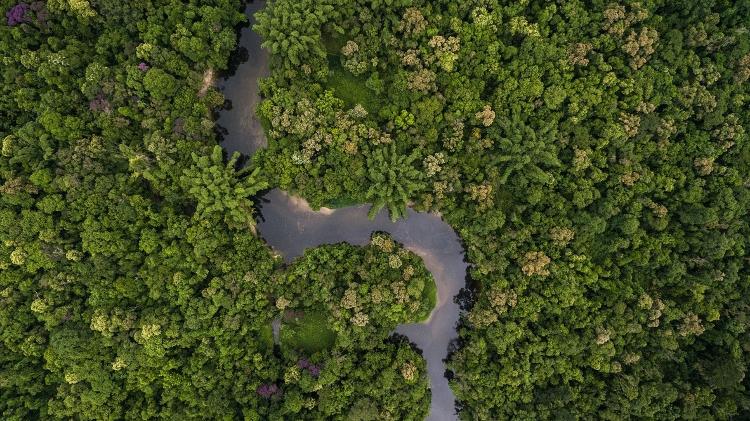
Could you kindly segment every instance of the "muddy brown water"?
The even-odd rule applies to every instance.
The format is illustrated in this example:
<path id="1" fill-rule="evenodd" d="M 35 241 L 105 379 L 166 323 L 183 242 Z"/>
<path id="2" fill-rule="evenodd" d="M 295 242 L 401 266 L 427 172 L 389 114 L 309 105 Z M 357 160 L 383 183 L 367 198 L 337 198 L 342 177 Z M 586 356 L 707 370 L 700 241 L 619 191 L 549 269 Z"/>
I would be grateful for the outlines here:
<path id="1" fill-rule="evenodd" d="M 382 211 L 371 221 L 367 216 L 369 205 L 364 205 L 314 211 L 302 200 L 277 189 L 263 196 L 260 211 L 262 216 L 258 224 L 258 230 L 263 239 L 289 262 L 307 249 L 320 245 L 344 242 L 356 245 L 366 245 L 373 231 L 389 232 L 393 238 L 421 257 L 435 279 L 438 292 L 437 304 L 429 319 L 423 323 L 398 325 L 396 332 L 405 335 L 421 349 L 427 364 L 432 396 L 429 420 L 438 421 L 456 420 L 455 398 L 446 379 L 444 362 L 450 342 L 457 337 L 456 328 L 460 310 L 453 299 L 465 285 L 467 267 L 461 242 L 454 230 L 436 214 L 415 212 L 409 208 L 407 218 L 394 223 L 389 220 L 387 212 Z M 261 39 L 252 29 L 253 13 L 262 8 L 265 3 L 257 1 L 247 6 L 246 13 L 251 21 L 250 27 L 242 28 L 239 45 L 247 51 L 247 60 L 237 67 L 235 73 L 218 84 L 233 107 L 220 113 L 218 123 L 225 131 L 223 146 L 229 153 L 237 151 L 250 156 L 259 148 L 266 145 L 266 139 L 254 111 L 260 101 L 257 80 L 268 75 L 268 52 L 260 47 Z"/>

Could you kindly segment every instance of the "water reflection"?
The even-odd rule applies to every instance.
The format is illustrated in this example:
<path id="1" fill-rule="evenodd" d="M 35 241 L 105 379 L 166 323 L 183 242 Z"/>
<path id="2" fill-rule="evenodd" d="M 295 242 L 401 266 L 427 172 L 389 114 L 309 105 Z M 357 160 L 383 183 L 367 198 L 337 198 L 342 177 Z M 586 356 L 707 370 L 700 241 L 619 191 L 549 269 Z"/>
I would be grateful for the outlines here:
<path id="1" fill-rule="evenodd" d="M 289 262 L 303 253 L 306 248 L 342 242 L 358 245 L 367 245 L 372 231 L 385 231 L 408 249 L 420 256 L 435 279 L 438 291 L 437 305 L 425 323 L 400 325 L 395 331 L 405 335 L 421 349 L 427 362 L 432 392 L 432 402 L 430 420 L 455 420 L 455 398 L 444 375 L 445 371 L 444 363 L 450 342 L 457 337 L 455 328 L 459 315 L 459 307 L 453 299 L 465 284 L 467 265 L 464 261 L 464 252 L 459 238 L 452 228 L 437 215 L 428 213 L 419 213 L 409 209 L 407 219 L 391 222 L 386 211 L 381 211 L 374 220 L 367 219 L 368 205 L 347 207 L 322 213 L 311 210 L 301 199 L 292 197 L 279 190 L 273 190 L 265 196 L 261 210 L 263 218 L 258 225 L 259 234 Z"/>
<path id="2" fill-rule="evenodd" d="M 422 351 L 427 363 L 432 393 L 432 399 L 429 420 L 441 421 L 455 420 L 455 399 L 446 379 L 444 362 L 450 342 L 457 337 L 455 328 L 459 317 L 459 308 L 453 299 L 465 284 L 467 265 L 464 261 L 464 251 L 457 235 L 438 215 L 408 210 L 408 218 L 392 223 L 384 210 L 373 221 L 367 218 L 368 205 L 313 211 L 304 200 L 293 197 L 279 190 L 272 190 L 264 196 L 261 208 L 262 218 L 258 225 L 259 234 L 289 262 L 303 253 L 305 249 L 323 244 L 346 242 L 357 245 L 365 245 L 373 231 L 384 231 L 422 258 L 436 281 L 438 292 L 437 304 L 426 323 L 400 325 L 395 331 L 409 337 Z M 260 47 L 261 38 L 251 30 L 253 13 L 261 8 L 265 2 L 257 1 L 247 6 L 246 13 L 251 19 L 250 26 L 242 29 L 240 40 L 242 55 L 247 55 L 248 60 L 238 65 L 234 63 L 233 75 L 219 85 L 232 106 L 220 113 L 218 123 L 224 131 L 223 147 L 230 152 L 238 151 L 248 155 L 266 144 L 261 125 L 255 115 L 255 109 L 259 101 L 258 78 L 268 75 L 268 53 Z"/>
<path id="3" fill-rule="evenodd" d="M 268 51 L 260 47 L 261 37 L 251 29 L 254 23 L 253 14 L 262 8 L 265 2 L 255 1 L 247 6 L 245 13 L 250 20 L 250 24 L 242 28 L 240 34 L 240 45 L 237 52 L 231 60 L 230 77 L 220 82 L 219 87 L 224 93 L 225 97 L 230 103 L 228 109 L 220 113 L 217 123 L 223 136 L 222 147 L 231 152 L 237 151 L 249 156 L 260 147 L 265 146 L 266 142 L 260 122 L 255 116 L 255 109 L 260 101 L 258 80 L 269 75 L 268 63 L 269 59 Z M 245 62 L 237 64 L 236 60 L 246 58 Z"/>

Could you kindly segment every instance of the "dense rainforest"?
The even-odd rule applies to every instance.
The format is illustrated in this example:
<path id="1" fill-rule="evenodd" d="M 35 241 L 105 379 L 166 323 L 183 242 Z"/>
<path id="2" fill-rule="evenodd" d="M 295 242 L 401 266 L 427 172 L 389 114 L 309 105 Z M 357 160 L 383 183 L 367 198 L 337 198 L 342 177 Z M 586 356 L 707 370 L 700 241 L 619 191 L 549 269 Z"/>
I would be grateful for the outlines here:
<path id="1" fill-rule="evenodd" d="M 321 245 L 287 265 L 254 233 L 256 196 L 274 186 L 304 197 L 315 207 L 372 202 L 372 214 L 385 207 L 394 219 L 405 216 L 406 207 L 441 213 L 463 238 L 471 268 L 457 344 L 451 350 L 448 373 L 462 419 L 724 419 L 750 417 L 750 260 L 747 245 L 750 234 L 750 0 L 702 1 L 270 0 L 254 26 L 272 54 L 271 76 L 260 83 L 265 99 L 257 110 L 269 141 L 244 167 L 219 147 L 215 118 L 225 99 L 212 80 L 226 69 L 244 19 L 241 0 L 60 0 L 34 1 L 0 0 L 0 78 L 0 416 L 4 419 L 425 419 L 431 397 L 423 357 L 404 337 L 389 335 L 397 324 L 424 320 L 435 303 L 435 283 L 419 258 L 383 233 L 374 233 L 369 246 Z"/>
<path id="2" fill-rule="evenodd" d="M 434 304 L 435 284 L 420 259 L 383 234 L 374 235 L 372 246 L 335 245 L 313 250 L 288 267 L 254 233 L 253 196 L 269 184 L 259 170 L 238 168 L 237 156 L 227 157 L 216 143 L 214 113 L 225 101 L 213 84 L 212 73 L 223 71 L 236 44 L 236 26 L 245 20 L 240 1 L 66 1 L 30 2 L 0 1 L 8 19 L 0 25 L 1 74 L 0 241 L 0 417 L 4 420 L 59 419 L 424 419 L 429 408 L 430 394 L 423 357 L 403 337 L 387 337 L 397 324 L 424 319 Z M 279 340 L 274 340 L 272 320 L 280 321 Z"/>
<path id="3" fill-rule="evenodd" d="M 473 286 L 460 331 L 461 339 L 451 356 L 452 384 L 464 419 L 727 419 L 734 415 L 749 416 L 750 288 L 749 254 L 750 154 L 747 132 L 750 121 L 750 1 L 428 1 L 276 0 L 261 13 L 256 27 L 273 53 L 272 76 L 262 85 L 267 99 L 258 112 L 266 122 L 269 147 L 257 154 L 258 164 L 268 175 L 270 183 L 304 196 L 315 206 L 351 202 L 370 202 L 399 218 L 410 203 L 415 209 L 440 211 L 466 242 Z"/>

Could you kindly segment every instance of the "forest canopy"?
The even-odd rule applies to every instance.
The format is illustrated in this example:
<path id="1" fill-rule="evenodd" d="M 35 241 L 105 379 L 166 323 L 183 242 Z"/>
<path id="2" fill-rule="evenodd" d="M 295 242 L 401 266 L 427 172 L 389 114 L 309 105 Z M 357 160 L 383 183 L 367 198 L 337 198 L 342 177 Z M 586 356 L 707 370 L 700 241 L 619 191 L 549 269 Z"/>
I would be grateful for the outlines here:
<path id="1" fill-rule="evenodd" d="M 748 377 L 750 272 L 747 247 L 750 195 L 750 145 L 747 138 L 750 83 L 750 3 L 746 1 L 461 1 L 308 1 L 278 0 L 267 4 L 255 27 L 273 54 L 272 75 L 262 86 L 266 97 L 258 112 L 268 124 L 269 147 L 255 156 L 273 184 L 306 197 L 316 207 L 346 199 L 388 208 L 393 219 L 402 217 L 405 206 L 440 212 L 464 239 L 471 268 L 473 302 L 467 305 L 456 350 L 451 355 L 452 384 L 463 419 L 722 419 L 749 415 Z"/>
<path id="2" fill-rule="evenodd" d="M 230 53 L 235 49 L 238 25 L 246 21 L 239 1 L 149 1 L 123 2 L 101 1 L 0 2 L 8 20 L 0 26 L 1 75 L 0 241 L 0 418 L 5 420 L 56 419 L 368 419 L 424 419 L 431 401 L 424 358 L 404 337 L 388 337 L 397 323 L 422 320 L 434 306 L 434 282 L 419 258 L 385 236 L 375 237 L 391 247 L 387 254 L 376 247 L 339 245 L 313 250 L 288 269 L 255 234 L 255 195 L 270 184 L 259 168 L 240 168 L 236 154 L 228 158 L 217 144 L 215 113 L 225 102 L 220 91 L 204 81 L 214 73 L 226 69 Z M 318 335 L 332 328 L 337 340 L 320 351 L 293 346 L 306 338 L 303 331 L 294 336 L 294 319 L 283 321 L 281 343 L 274 339 L 273 321 L 284 319 L 286 309 L 324 315 Z M 307 272 L 328 273 L 327 295 L 319 295 L 316 302 L 302 302 L 313 280 L 301 283 Z"/>
<path id="3" fill-rule="evenodd" d="M 245 167 L 219 147 L 215 117 L 226 101 L 210 76 L 226 70 L 245 17 L 241 0 L 62 0 L 34 1 L 0 0 L 0 150 L 0 416 L 4 419 L 424 419 L 429 412 L 430 393 L 424 358 L 406 338 L 390 334 L 396 325 L 426 319 L 435 303 L 434 282 L 419 258 L 380 232 L 364 247 L 339 244 L 311 249 L 287 267 L 255 233 L 256 195 L 275 186 L 306 198 L 313 207 L 366 202 L 398 219 L 408 208 L 439 212 L 462 237 L 471 269 L 457 341 L 447 363 L 461 419 L 738 419 L 750 417 L 750 253 L 750 141 L 750 0 L 605 1 L 273 0 L 258 14 L 255 28 L 271 55 L 271 76 L 260 82 L 264 99 L 257 111 L 269 142 Z"/>

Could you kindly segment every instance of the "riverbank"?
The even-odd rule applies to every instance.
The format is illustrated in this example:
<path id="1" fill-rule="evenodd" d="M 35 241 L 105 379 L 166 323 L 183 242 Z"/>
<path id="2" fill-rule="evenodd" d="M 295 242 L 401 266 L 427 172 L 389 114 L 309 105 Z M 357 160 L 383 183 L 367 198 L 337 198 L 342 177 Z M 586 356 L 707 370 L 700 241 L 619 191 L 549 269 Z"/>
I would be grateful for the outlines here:
<path id="1" fill-rule="evenodd" d="M 466 283 L 467 267 L 462 243 L 454 230 L 438 214 L 417 212 L 407 209 L 407 218 L 392 223 L 384 209 L 372 219 L 368 218 L 369 204 L 354 205 L 349 199 L 334 203 L 335 207 L 323 207 L 315 211 L 306 200 L 275 188 L 262 196 L 259 205 L 260 218 L 257 227 L 260 236 L 289 263 L 307 249 L 326 244 L 345 242 L 355 245 L 366 245 L 373 231 L 384 231 L 421 258 L 435 280 L 435 306 L 426 319 L 418 323 L 399 325 L 395 332 L 406 336 L 420 348 L 427 365 L 432 396 L 429 420 L 441 421 L 456 420 L 455 399 L 445 375 L 446 369 L 444 362 L 451 342 L 457 338 L 456 327 L 461 309 L 453 300 Z M 225 129 L 223 146 L 229 153 L 240 152 L 251 157 L 254 152 L 267 144 L 262 125 L 256 115 L 255 109 L 260 102 L 258 79 L 268 75 L 269 54 L 260 47 L 261 39 L 251 30 L 252 22 L 241 30 L 240 47 L 247 51 L 248 61 L 237 66 L 234 75 L 219 83 L 232 106 L 221 113 L 217 123 Z M 262 7 L 262 2 L 254 2 L 245 9 L 249 17 Z M 278 339 L 280 325 L 276 323 L 273 330 Z"/>

